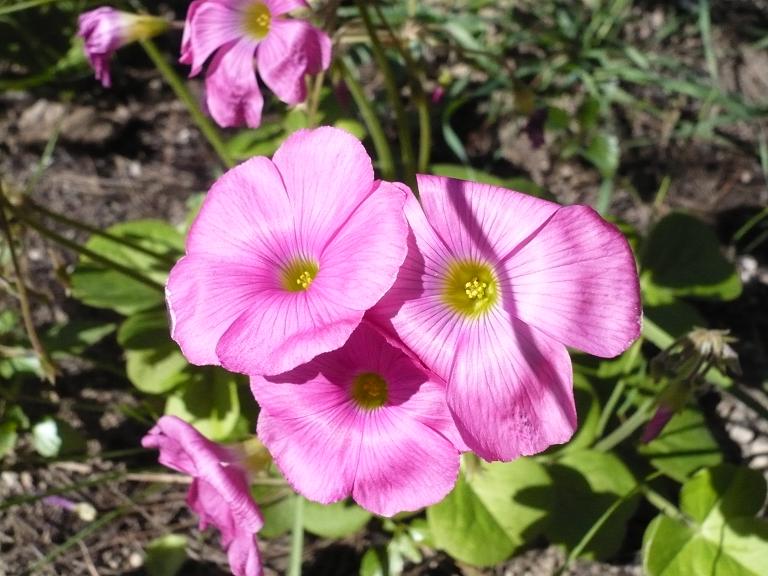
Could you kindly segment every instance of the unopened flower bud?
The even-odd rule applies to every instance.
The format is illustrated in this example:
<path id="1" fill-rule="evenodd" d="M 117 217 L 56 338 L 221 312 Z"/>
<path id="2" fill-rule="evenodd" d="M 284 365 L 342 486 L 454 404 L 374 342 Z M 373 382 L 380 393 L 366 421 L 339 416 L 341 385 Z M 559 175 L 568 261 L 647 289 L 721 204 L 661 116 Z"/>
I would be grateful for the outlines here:
<path id="1" fill-rule="evenodd" d="M 125 45 L 141 39 L 148 39 L 161 33 L 167 29 L 169 23 L 162 18 L 143 14 L 134 14 L 117 10 L 110 7 L 103 7 L 81 14 L 78 23 L 78 35 L 83 38 L 86 55 L 95 73 L 97 79 L 107 88 L 112 84 L 109 69 L 109 60 L 115 51 Z"/>

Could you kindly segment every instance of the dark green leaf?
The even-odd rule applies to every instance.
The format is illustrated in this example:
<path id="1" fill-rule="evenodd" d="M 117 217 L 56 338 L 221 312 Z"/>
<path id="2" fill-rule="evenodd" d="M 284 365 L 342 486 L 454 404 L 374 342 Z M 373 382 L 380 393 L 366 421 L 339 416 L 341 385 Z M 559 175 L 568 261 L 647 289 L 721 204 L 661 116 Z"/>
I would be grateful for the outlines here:
<path id="1" fill-rule="evenodd" d="M 532 459 L 521 458 L 509 463 L 480 463 L 465 465 L 454 489 L 443 501 L 427 509 L 428 523 L 436 545 L 458 559 L 476 565 L 489 566 L 505 560 L 519 547 L 540 533 L 548 502 L 552 498 L 550 480 L 543 467 Z"/>
<path id="2" fill-rule="evenodd" d="M 684 410 L 672 418 L 658 437 L 648 444 L 639 447 L 638 452 L 647 457 L 653 466 L 679 482 L 683 482 L 694 472 L 703 467 L 719 464 L 723 458 L 721 450 L 710 432 L 700 411 L 690 408 Z"/>
<path id="3" fill-rule="evenodd" d="M 152 253 L 152 255 L 101 236 L 94 236 L 86 243 L 86 247 L 97 254 L 147 277 L 160 285 L 164 284 L 173 262 L 184 252 L 184 241 L 182 235 L 174 228 L 165 222 L 154 220 L 141 220 L 114 225 L 106 231 Z M 81 257 L 80 261 L 71 278 L 73 296 L 86 304 L 99 308 L 108 308 L 126 315 L 162 305 L 164 300 L 162 292 L 122 273 L 106 267 L 85 257 Z"/>
<path id="4" fill-rule="evenodd" d="M 546 502 L 545 510 L 549 512 L 545 533 L 551 542 L 564 545 L 569 549 L 574 548 L 608 508 L 631 492 L 637 486 L 634 477 L 620 459 L 615 454 L 586 450 L 569 453 L 548 468 L 554 483 L 553 498 Z M 584 549 L 582 556 L 589 558 L 606 559 L 616 554 L 623 543 L 627 522 L 636 509 L 638 498 L 633 496 L 620 505 L 596 533 Z"/>
<path id="5" fill-rule="evenodd" d="M 681 213 L 672 213 L 655 226 L 645 244 L 641 261 L 642 267 L 641 283 L 645 300 L 651 305 L 670 303 L 675 296 L 685 296 L 729 300 L 737 298 L 741 292 L 741 283 L 733 265 L 723 257 L 717 237 L 710 227 L 694 217 Z"/>

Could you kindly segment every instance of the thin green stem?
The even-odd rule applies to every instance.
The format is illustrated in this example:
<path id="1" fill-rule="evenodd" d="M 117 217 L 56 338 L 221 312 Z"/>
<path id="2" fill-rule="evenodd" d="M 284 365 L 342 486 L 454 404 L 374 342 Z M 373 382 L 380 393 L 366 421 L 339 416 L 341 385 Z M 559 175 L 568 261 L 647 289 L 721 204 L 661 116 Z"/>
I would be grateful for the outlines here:
<path id="1" fill-rule="evenodd" d="M 119 471 L 110 473 L 88 480 L 54 488 L 41 493 L 30 495 L 16 497 L 5 500 L 0 506 L 0 513 L 13 507 L 37 501 L 49 496 L 59 495 L 119 479 L 125 475 L 125 471 Z"/>
<path id="2" fill-rule="evenodd" d="M 8 244 L 11 261 L 15 275 L 16 288 L 24 326 L 31 345 L 39 359 L 41 368 L 46 379 L 51 383 L 55 382 L 56 374 L 56 369 L 54 364 L 38 335 L 33 321 L 27 288 L 25 283 L 21 265 L 15 248 L 12 231 L 5 211 L 8 204 L 1 183 L 0 185 L 0 226 Z"/>
<path id="3" fill-rule="evenodd" d="M 62 553 L 74 545 L 83 540 L 91 534 L 97 531 L 119 517 L 130 512 L 131 506 L 124 506 L 115 509 L 105 514 L 95 521 L 91 523 L 61 544 L 55 547 L 39 561 L 29 568 L 29 574 L 33 574 L 45 566 Z"/>
<path id="4" fill-rule="evenodd" d="M 641 486 L 641 490 L 647 500 L 650 503 L 664 514 L 674 519 L 689 523 L 689 519 L 679 510 L 679 508 L 660 494 L 645 484 Z"/>
<path id="5" fill-rule="evenodd" d="M 655 493 L 654 491 L 647 487 L 647 483 L 659 476 L 661 473 L 657 471 L 651 474 L 640 483 L 636 484 L 633 488 L 619 498 L 609 506 L 584 535 L 578 543 L 571 549 L 566 558 L 564 563 L 555 574 L 559 576 L 563 574 L 573 561 L 574 559 L 578 557 L 589 544 L 597 533 L 618 508 L 639 492 L 649 491 Z"/>
<path id="6" fill-rule="evenodd" d="M 375 2 L 374 6 L 380 20 L 393 40 L 396 48 L 405 62 L 410 78 L 410 82 L 417 108 L 419 120 L 419 145 L 417 167 L 419 172 L 428 172 L 431 148 L 431 120 L 428 100 L 424 88 L 424 80 L 421 70 L 408 51 L 403 45 L 399 37 L 389 23 L 379 3 Z M 414 188 L 414 192 L 418 197 L 418 192 Z"/>
<path id="7" fill-rule="evenodd" d="M 357 6 L 367 32 L 371 39 L 374 57 L 382 74 L 383 72 L 387 94 L 395 112 L 402 159 L 405 174 L 404 181 L 415 190 L 415 179 L 416 163 L 405 109 L 400 95 L 400 91 L 395 77 L 375 28 L 372 22 L 365 3 L 361 0 L 354 0 Z"/>
<path id="8" fill-rule="evenodd" d="M 22 11 L 31 8 L 53 3 L 59 0 L 29 0 L 16 3 L 9 6 L 4 6 L 0 7 L 0 15 L 5 15 L 19 11 Z"/>
<path id="9" fill-rule="evenodd" d="M 304 536 L 304 498 L 298 495 L 295 500 L 294 513 L 292 532 L 290 558 L 288 576 L 301 576 L 302 570 L 302 563 Z"/>
<path id="10" fill-rule="evenodd" d="M 164 293 L 164 285 L 128 267 L 113 261 L 87 248 L 48 229 L 40 223 L 22 212 L 11 207 L 15 217 L 22 221 L 29 227 L 35 230 L 43 236 L 53 241 L 62 246 L 71 250 L 122 274 L 132 279 L 158 291 Z"/>
<path id="11" fill-rule="evenodd" d="M 23 207 L 28 207 L 60 223 L 93 235 L 99 236 L 151 257 L 159 261 L 172 265 L 176 263 L 176 258 L 156 252 L 139 244 L 113 234 L 109 232 L 90 225 L 67 217 L 61 214 L 52 211 L 38 204 L 27 197 L 24 201 Z"/>
<path id="12" fill-rule="evenodd" d="M 598 438 L 602 437 L 609 420 L 626 388 L 626 378 L 620 378 L 613 390 L 601 414 L 595 435 Z"/>
<path id="13" fill-rule="evenodd" d="M 647 422 L 651 414 L 651 409 L 654 403 L 654 399 L 648 399 L 640 405 L 640 407 L 624 422 L 607 436 L 594 445 L 594 449 L 600 451 L 606 451 L 610 450 L 633 434 L 637 430 Z"/>
<path id="14" fill-rule="evenodd" d="M 228 152 L 226 146 L 217 129 L 207 116 L 203 113 L 195 98 L 190 92 L 183 81 L 160 52 L 152 41 L 147 39 L 139 41 L 153 63 L 169 85 L 188 110 L 194 121 L 226 167 L 231 168 L 235 163 Z"/>
<path id="15" fill-rule="evenodd" d="M 336 65 L 344 79 L 346 85 L 360 112 L 361 116 L 372 139 L 383 178 L 389 180 L 395 180 L 396 174 L 392 152 L 382 126 L 369 100 L 366 96 L 362 87 L 355 77 L 346 61 L 346 56 L 336 60 Z"/>

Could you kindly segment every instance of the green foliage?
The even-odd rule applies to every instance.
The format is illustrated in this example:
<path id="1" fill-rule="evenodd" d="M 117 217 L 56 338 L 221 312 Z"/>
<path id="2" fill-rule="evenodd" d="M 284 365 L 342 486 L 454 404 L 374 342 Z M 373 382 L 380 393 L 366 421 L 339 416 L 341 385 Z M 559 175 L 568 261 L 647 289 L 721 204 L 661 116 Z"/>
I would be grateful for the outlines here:
<path id="1" fill-rule="evenodd" d="M 728 465 L 723 465 L 700 471 L 683 485 L 680 497 L 680 515 L 675 517 L 660 515 L 650 523 L 645 533 L 643 545 L 643 568 L 651 576 L 686 576 L 692 574 L 709 574 L 715 576 L 758 576 L 768 564 L 768 521 L 754 517 L 763 506 L 766 494 L 765 479 L 758 471 Z"/>
<path id="2" fill-rule="evenodd" d="M 166 534 L 151 541 L 146 548 L 145 568 L 149 576 L 176 576 L 180 571 L 187 558 L 186 548 L 187 540 L 185 536 L 177 534 Z"/>
<path id="3" fill-rule="evenodd" d="M 228 439 L 235 430 L 241 417 L 240 402 L 238 390 L 238 376 L 219 368 L 209 367 L 194 371 L 186 381 L 175 389 L 168 397 L 165 406 L 165 413 L 179 417 L 192 425 L 202 434 L 210 439 L 220 441 Z"/>
<path id="4" fill-rule="evenodd" d="M 347 499 L 327 506 L 304 499 L 303 510 L 303 524 L 305 530 L 317 536 L 328 538 L 342 538 L 358 532 L 368 523 L 373 515 Z M 254 490 L 254 495 L 261 508 L 265 521 L 264 527 L 259 534 L 270 539 L 282 535 L 291 529 L 295 512 L 296 499 L 303 498 L 290 492 L 286 494 L 286 488 L 277 488 L 269 486 L 256 486 Z"/>
<path id="5" fill-rule="evenodd" d="M 616 554 L 623 542 L 627 524 L 638 504 L 638 497 L 631 493 L 637 485 L 633 475 L 617 455 L 589 450 L 569 453 L 547 468 L 552 478 L 551 493 L 540 501 L 540 506 L 549 512 L 544 533 L 551 542 L 564 545 L 568 549 L 573 549 L 602 514 L 621 499 L 626 499 L 608 519 L 584 548 L 582 555 L 588 558 L 607 559 Z"/>
<path id="6" fill-rule="evenodd" d="M 718 464 L 722 462 L 723 456 L 720 448 L 708 428 L 703 416 L 700 411 L 688 408 L 675 415 L 664 428 L 660 435 L 648 444 L 639 448 L 638 452 L 648 458 L 651 464 L 657 469 L 672 478 L 683 483 L 691 474 L 701 468 Z"/>
<path id="7" fill-rule="evenodd" d="M 73 296 L 90 306 L 111 309 L 124 315 L 128 315 L 160 306 L 164 301 L 162 289 L 172 264 L 184 251 L 184 238 L 177 230 L 165 222 L 157 220 L 140 220 L 115 225 L 104 231 L 116 239 L 95 235 L 86 243 L 85 248 L 110 261 L 124 267 L 149 281 L 156 283 L 154 287 L 85 256 L 81 257 L 77 268 L 71 278 Z"/>
<path id="8" fill-rule="evenodd" d="M 646 301 L 651 305 L 671 303 L 675 297 L 691 297 L 730 300 L 738 297 L 741 292 L 741 283 L 733 265 L 723 257 L 716 235 L 711 228 L 696 218 L 682 213 L 672 213 L 660 221 L 654 228 L 645 243 L 641 259 L 643 271 L 641 280 Z"/>
<path id="9" fill-rule="evenodd" d="M 524 458 L 508 463 L 491 463 L 479 462 L 471 456 L 466 456 L 455 488 L 443 501 L 429 508 L 427 514 L 430 531 L 436 545 L 458 559 L 479 566 L 493 565 L 507 558 L 519 547 L 541 533 L 546 515 L 547 502 L 552 500 L 551 482 L 544 467 L 531 459 Z"/>
<path id="10" fill-rule="evenodd" d="M 186 370 L 188 365 L 175 343 L 170 338 L 165 308 L 140 312 L 128 317 L 121 326 L 118 332 L 118 341 L 125 350 L 127 376 L 138 389 L 144 392 L 154 394 L 162 394 L 189 380 L 192 374 Z"/>

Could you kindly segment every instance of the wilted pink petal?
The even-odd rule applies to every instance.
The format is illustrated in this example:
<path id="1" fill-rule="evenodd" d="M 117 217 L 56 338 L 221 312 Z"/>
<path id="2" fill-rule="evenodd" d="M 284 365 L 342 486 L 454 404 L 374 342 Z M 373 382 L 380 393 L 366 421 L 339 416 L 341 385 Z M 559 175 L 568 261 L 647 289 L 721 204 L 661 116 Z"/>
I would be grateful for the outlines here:
<path id="1" fill-rule="evenodd" d="M 295 104 L 306 99 L 305 75 L 319 73 L 330 65 L 331 41 L 327 35 L 304 21 L 285 18 L 287 12 L 308 6 L 305 2 L 298 0 L 195 0 L 189 6 L 182 42 L 181 62 L 191 65 L 190 76 L 198 75 L 208 57 L 214 55 L 206 80 L 206 101 L 212 116 L 221 126 L 234 126 L 244 124 L 255 128 L 260 122 L 263 102 L 256 78 L 256 63 L 266 84 L 286 103 Z"/>
<path id="2" fill-rule="evenodd" d="M 351 495 L 361 506 L 381 515 L 390 516 L 405 510 L 415 510 L 439 501 L 453 488 L 459 470 L 459 449 L 464 448 L 453 423 L 445 401 L 445 386 L 401 349 L 389 342 L 376 330 L 364 321 L 341 349 L 321 355 L 310 362 L 287 373 L 271 377 L 251 377 L 251 388 L 261 407 L 257 434 L 273 455 L 277 465 L 294 488 L 306 497 L 324 503 L 330 503 Z"/>
<path id="3" fill-rule="evenodd" d="M 172 269 L 167 286 L 167 301 L 173 322 L 172 335 L 190 361 L 199 364 L 220 364 L 231 370 L 251 374 L 279 374 L 306 362 L 319 354 L 341 347 L 366 313 L 392 285 L 406 253 L 407 224 L 402 209 L 407 192 L 390 183 L 374 182 L 371 161 L 360 142 L 348 133 L 331 127 L 295 132 L 276 153 L 273 161 L 256 157 L 226 173 L 210 191 L 188 236 L 186 256 Z"/>
<path id="4" fill-rule="evenodd" d="M 392 288 L 369 315 L 386 331 L 396 333 L 427 365 L 448 382 L 448 403 L 467 445 L 488 460 L 510 460 L 568 440 L 576 427 L 570 360 L 565 345 L 610 357 L 623 351 L 638 335 L 641 315 L 637 274 L 629 245 L 618 231 L 587 208 L 561 206 L 502 188 L 458 180 L 421 175 L 417 178 L 424 211 L 414 199 L 405 206 L 412 233 L 408 255 Z"/>
<path id="5" fill-rule="evenodd" d="M 163 416 L 142 440 L 143 447 L 160 449 L 159 460 L 163 465 L 191 476 L 193 480 L 186 501 L 200 518 L 200 530 L 212 524 L 220 531 L 222 545 L 227 551 L 230 567 L 235 576 L 261 576 L 262 570 L 255 534 L 264 526 L 261 514 L 252 498 L 246 471 L 238 465 L 236 455 L 219 445 L 208 440 L 183 420 L 173 416 Z"/>
<path id="6" fill-rule="evenodd" d="M 116 50 L 125 45 L 136 40 L 149 38 L 162 32 L 167 26 L 167 22 L 161 18 L 145 15 L 133 14 L 116 10 L 110 7 L 103 7 L 80 14 L 78 21 L 78 36 L 83 37 L 86 55 L 95 73 L 96 78 L 106 87 L 111 86 L 111 80 L 109 68 L 109 61 Z"/>

